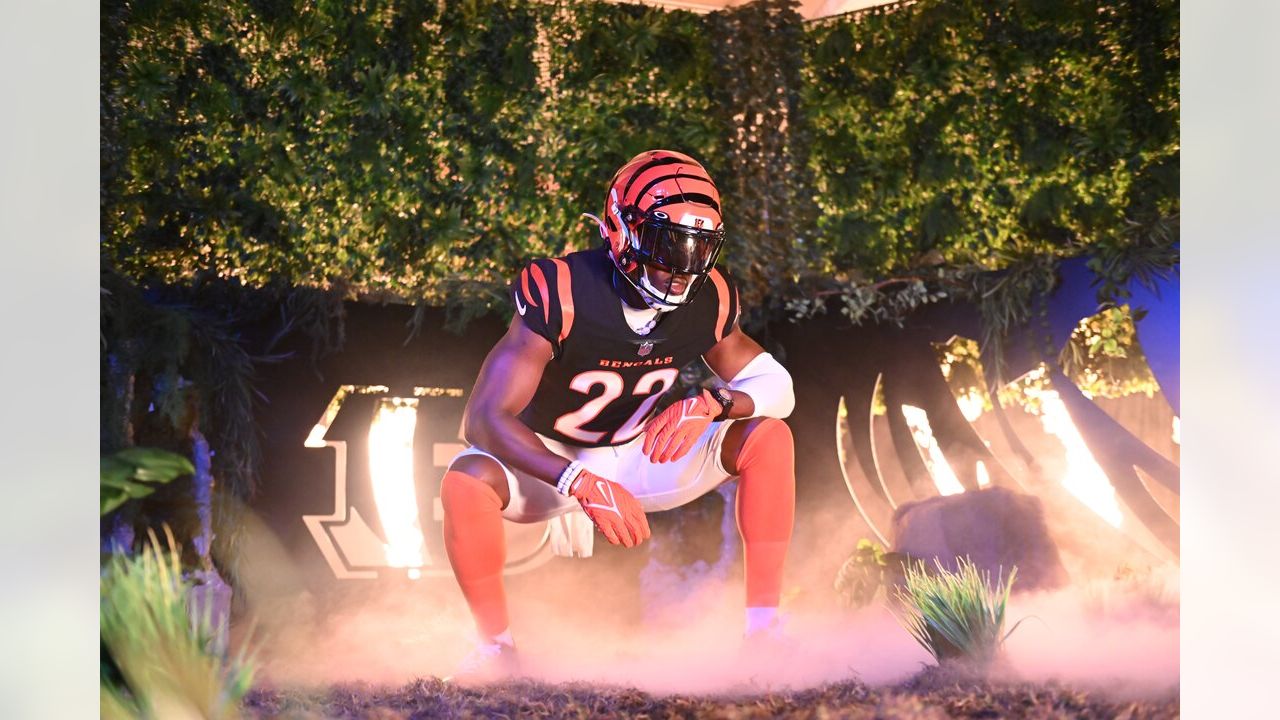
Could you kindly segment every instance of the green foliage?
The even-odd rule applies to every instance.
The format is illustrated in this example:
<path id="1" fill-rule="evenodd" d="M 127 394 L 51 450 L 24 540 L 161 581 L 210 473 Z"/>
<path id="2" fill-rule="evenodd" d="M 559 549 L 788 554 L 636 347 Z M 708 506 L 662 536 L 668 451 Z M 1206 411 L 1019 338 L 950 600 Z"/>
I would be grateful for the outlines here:
<path id="1" fill-rule="evenodd" d="M 1103 281 L 1097 293 L 1103 307 L 1123 301 L 1130 278 L 1146 282 L 1178 265 L 1178 4 L 1165 0 L 1134 0 L 1100 6 L 1093 2 L 1031 3 L 1004 0 L 988 3 L 923 0 L 870 9 L 816 23 L 810 35 L 804 101 L 813 135 L 811 160 L 819 204 L 820 291 L 840 294 L 851 320 L 896 318 L 939 296 L 976 301 L 984 318 L 983 346 L 999 358 L 1007 331 L 1044 315 L 1041 301 L 1054 288 L 1056 260 L 1084 253 Z M 815 294 L 807 290 L 790 307 L 800 317 Z M 881 298 L 874 292 L 887 278 L 904 278 Z M 934 277 L 921 277 L 921 268 L 946 267 Z"/>
<path id="2" fill-rule="evenodd" d="M 1057 354 L 1059 368 L 1089 397 L 1118 398 L 1138 393 L 1151 397 L 1159 388 L 1137 340 L 1136 328 L 1129 305 L 1120 305 L 1082 319 L 1069 340 Z M 971 397 L 982 398 L 984 409 L 990 409 L 991 399 L 988 394 L 978 343 L 972 339 L 957 337 L 936 347 L 940 366 L 956 399 Z M 1033 413 L 1039 413 L 1039 394 L 1050 389 L 1048 379 L 1042 367 L 1019 378 L 1013 379 L 998 388 L 998 394 L 1006 406 L 1021 407 Z"/>
<path id="3" fill-rule="evenodd" d="M 925 305 L 952 297 L 964 296 L 957 288 L 963 288 L 968 272 L 937 268 L 914 276 L 895 278 L 873 283 L 849 280 L 825 283 L 826 288 L 788 299 L 783 306 L 793 321 L 812 317 L 829 311 L 833 306 L 839 308 L 840 313 L 855 325 L 865 322 L 882 323 L 891 322 L 901 326 L 912 312 Z"/>
<path id="4" fill-rule="evenodd" d="M 212 516 L 216 557 L 234 564 L 242 531 L 238 516 L 243 503 L 254 491 L 260 455 L 260 439 L 253 412 L 260 396 L 255 388 L 257 364 L 278 359 L 273 348 L 286 336 L 296 332 L 311 340 L 313 359 L 341 344 L 344 335 L 341 295 L 312 288 L 246 288 L 238 283 L 199 275 L 190 286 L 143 290 L 104 262 L 101 275 L 100 330 L 100 453 L 105 456 L 129 447 L 147 446 L 190 456 L 192 431 L 198 429 L 216 451 L 210 471 L 218 486 Z M 187 482 L 170 482 L 173 491 L 159 492 L 120 508 L 115 521 L 140 528 L 163 521 L 171 523 L 184 539 L 200 533 L 194 507 L 172 506 Z M 223 564 L 223 574 L 234 582 L 237 568 Z"/>
<path id="5" fill-rule="evenodd" d="M 1090 397 L 1118 398 L 1140 392 L 1151 398 L 1159 388 L 1137 340 L 1136 328 L 1129 306 L 1124 305 L 1117 307 L 1111 307 L 1081 321 L 1059 356 L 1059 362 L 1064 372 Z"/>
<path id="6" fill-rule="evenodd" d="M 977 342 L 969 338 L 955 336 L 948 342 L 934 345 L 944 377 L 958 396 L 973 392 L 980 392 L 985 386 L 981 366 L 980 349 Z"/>
<path id="7" fill-rule="evenodd" d="M 819 240 L 832 269 L 855 266 L 871 277 L 886 277 L 919 265 L 935 250 L 948 265 L 998 269 L 1027 254 L 1072 255 L 1095 244 L 1125 239 L 1134 223 L 1154 222 L 1177 213 L 1178 4 L 1167 1 L 1029 3 L 1012 0 L 979 3 L 924 0 L 819 22 L 811 34 L 804 97 L 814 132 L 812 159 L 820 203 Z"/>
<path id="8" fill-rule="evenodd" d="M 100 493 L 101 515 L 105 515 L 132 498 L 143 498 L 155 491 L 154 485 L 167 483 L 180 475 L 194 474 L 194 467 L 188 459 L 175 453 L 153 448 L 134 448 L 126 449 L 100 459 Z"/>
<path id="9" fill-rule="evenodd" d="M 1004 633 L 1005 611 L 1010 591 L 1016 577 L 1017 567 L 1013 568 L 1008 578 L 997 577 L 994 586 L 988 573 L 980 570 L 967 558 L 959 558 L 957 572 L 950 572 L 935 558 L 936 572 L 929 572 L 923 560 L 906 567 L 905 588 L 899 590 L 898 597 L 903 603 L 903 614 L 899 619 L 915 640 L 939 662 L 958 661 L 980 668 L 989 666 L 998 659 L 1004 641 L 1018 626 Z"/>
<path id="10" fill-rule="evenodd" d="M 860 608 L 869 605 L 884 583 L 886 563 L 885 548 L 877 542 L 865 538 L 858 541 L 854 552 L 841 567 L 837 575 L 834 585 L 842 604 L 849 608 Z"/>
<path id="11" fill-rule="evenodd" d="M 1138 342 L 1133 318 L 1127 305 L 1109 308 L 1082 320 L 1057 356 L 1060 369 L 1089 397 L 1119 398 L 1138 393 L 1151 397 L 1160 389 Z M 984 409 L 991 407 L 977 341 L 957 337 L 936 347 L 940 365 L 951 389 L 957 399 L 967 396 L 982 398 Z M 1037 415 L 1040 411 L 1040 395 L 1051 389 L 1043 363 L 1039 368 L 999 386 L 997 392 L 1003 406 L 1021 408 Z"/>
<path id="12" fill-rule="evenodd" d="M 167 549 L 152 532 L 149 545 L 137 556 L 113 555 L 102 575 L 100 621 L 104 666 L 100 686 L 102 717 L 117 719 L 156 718 L 239 718 L 239 704 L 252 686 L 255 662 L 242 651 L 231 657 L 227 647 L 227 628 L 213 623 L 210 604 L 194 617 L 188 608 L 186 596 L 191 584 L 183 579 L 173 536 L 166 529 Z"/>
<path id="13" fill-rule="evenodd" d="M 103 224 L 107 256 L 131 277 L 186 284 L 202 269 L 258 287 L 273 282 L 337 290 L 350 296 L 406 300 L 451 307 L 462 318 L 506 302 L 503 289 L 512 271 L 531 256 L 557 254 L 596 237 L 578 213 L 599 211 L 609 174 L 638 151 L 660 145 L 708 157 L 719 134 L 713 128 L 708 95 L 710 44 L 695 14 L 594 2 L 533 3 L 507 0 L 431 3 L 382 1 L 265 6 L 243 0 L 225 3 L 112 3 L 103 16 Z"/>
<path id="14" fill-rule="evenodd" d="M 810 135 L 802 94 L 807 34 L 793 0 L 758 0 L 731 10 L 707 15 L 707 32 L 715 39 L 715 62 L 710 84 L 720 122 L 718 143 L 707 164 L 720 189 L 732 242 L 726 244 L 726 260 L 739 282 L 748 325 L 779 306 L 794 290 L 795 282 L 817 262 L 813 225 L 817 216 L 809 158 Z"/>
<path id="15" fill-rule="evenodd" d="M 357 3 L 117 2 L 102 7 L 102 244 L 106 259 L 135 281 L 192 284 L 204 273 L 256 287 L 279 283 L 331 291 L 340 296 L 446 306 L 455 325 L 507 303 L 503 289 L 517 267 L 532 256 L 558 254 L 599 242 L 583 211 L 599 212 L 608 175 L 638 151 L 660 145 L 702 158 L 721 185 L 733 240 L 724 254 L 750 311 L 810 314 L 834 302 L 851 321 L 898 319 L 921 304 L 951 297 L 980 301 L 997 339 L 1000 330 L 1030 317 L 1035 296 L 1050 287 L 1041 272 L 1058 258 L 1086 254 L 1101 277 L 1100 302 L 1120 305 L 1128 279 L 1147 280 L 1177 265 L 1179 38 L 1177 4 L 1171 0 L 1122 0 L 1116 3 L 928 0 L 880 7 L 804 25 L 792 0 L 762 0 L 708 15 L 589 0 L 366 1 Z M 980 272 L 1005 269 L 1009 274 L 982 281 Z"/>
<path id="16" fill-rule="evenodd" d="M 1034 318 L 1038 318 L 1038 326 L 1028 335 L 1033 351 L 1046 358 L 1053 356 L 1051 335 L 1048 323 L 1047 306 L 1048 298 L 1058 283 L 1056 258 L 1051 255 L 1032 255 L 1013 261 L 1000 272 L 979 274 L 973 278 L 972 293 L 976 300 L 982 320 L 981 348 L 997 362 L 993 373 L 997 385 L 1002 385 L 1010 379 L 1005 377 L 1004 356 L 1004 345 L 1014 328 L 1028 325 Z"/>
<path id="17" fill-rule="evenodd" d="M 290 333 L 299 332 L 310 338 L 317 356 L 341 344 L 344 332 L 341 299 L 337 294 L 306 288 L 249 290 L 237 283 L 198 276 L 192 286 L 145 291 L 104 264 L 100 279 L 102 290 L 100 307 L 101 451 L 106 454 L 137 444 L 184 450 L 192 427 L 197 424 L 218 452 L 212 469 L 222 485 L 240 498 L 251 494 L 259 449 L 253 419 L 255 364 L 276 360 L 273 346 Z M 275 331 L 267 338 L 248 338 L 244 326 L 256 324 Z"/>

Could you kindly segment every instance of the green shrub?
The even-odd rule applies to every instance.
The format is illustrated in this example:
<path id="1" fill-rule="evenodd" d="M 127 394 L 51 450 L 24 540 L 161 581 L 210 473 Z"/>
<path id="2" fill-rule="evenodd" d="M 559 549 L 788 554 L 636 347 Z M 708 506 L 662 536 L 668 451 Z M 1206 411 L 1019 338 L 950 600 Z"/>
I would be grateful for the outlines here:
<path id="1" fill-rule="evenodd" d="M 929 573 L 923 561 L 906 566 L 905 587 L 897 592 L 903 606 L 902 623 L 911 634 L 938 662 L 957 661 L 979 668 L 987 667 L 998 658 L 1004 642 L 1017 626 L 1004 633 L 1006 603 L 1018 570 L 1015 566 L 1006 580 L 1000 575 L 993 586 L 988 572 L 981 571 L 967 558 L 960 558 L 957 572 L 950 572 L 935 558 L 937 573 Z"/>
<path id="2" fill-rule="evenodd" d="M 191 584 L 183 579 L 177 549 L 171 532 L 166 528 L 167 550 L 152 531 L 149 545 L 134 557 L 117 554 L 106 564 L 101 581 L 100 627 L 104 657 L 100 690 L 102 718 L 117 718 L 238 718 L 241 701 L 251 686 L 255 665 L 243 650 L 231 658 L 227 645 L 227 627 L 214 623 L 209 603 L 195 616 L 188 610 L 187 594 Z"/>
<path id="3" fill-rule="evenodd" d="M 847 559 L 838 572 L 834 585 L 843 605 L 849 608 L 859 608 L 868 606 L 883 585 L 886 565 L 885 548 L 880 544 L 869 539 L 864 538 L 859 541 L 853 554 Z"/>
<path id="4" fill-rule="evenodd" d="M 131 447 L 100 459 L 100 514 L 105 515 L 129 500 L 148 496 L 154 492 L 156 485 L 167 483 L 179 476 L 194 473 L 194 467 L 188 459 L 175 453 L 153 448 Z"/>
<path id="5" fill-rule="evenodd" d="M 599 211 L 609 174 L 643 148 L 667 147 L 700 157 L 720 184 L 733 238 L 723 260 L 737 275 L 746 308 L 825 298 L 843 287 L 853 319 L 884 304 L 892 313 L 964 291 L 934 274 L 943 269 L 1001 269 L 1032 259 L 1090 254 L 1104 299 L 1119 296 L 1134 264 L 1175 266 L 1179 196 L 1179 4 L 1173 0 L 1032 2 L 1009 0 L 920 0 L 805 23 L 789 0 L 760 0 L 708 14 L 594 0 L 322 3 L 107 2 L 102 5 L 100 118 L 103 260 L 136 281 L 197 285 L 211 275 L 256 287 L 285 285 L 448 307 L 460 316 L 509 308 L 505 285 L 525 260 L 599 242 L 578 213 Z"/>

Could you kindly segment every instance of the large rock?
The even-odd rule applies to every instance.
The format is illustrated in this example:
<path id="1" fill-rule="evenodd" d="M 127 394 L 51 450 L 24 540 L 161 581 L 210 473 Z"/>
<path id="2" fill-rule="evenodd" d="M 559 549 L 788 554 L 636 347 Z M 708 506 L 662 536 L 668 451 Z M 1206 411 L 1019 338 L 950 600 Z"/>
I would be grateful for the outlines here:
<path id="1" fill-rule="evenodd" d="M 1000 487 L 985 489 L 905 504 L 896 509 L 892 522 L 892 548 L 895 554 L 914 560 L 922 558 L 932 570 L 935 558 L 950 570 L 955 570 L 958 558 L 966 556 L 980 569 L 989 571 L 993 580 L 1002 569 L 1006 577 L 1013 566 L 1018 568 L 1014 591 L 1040 590 L 1061 587 L 1068 579 L 1056 546 L 1048 531 L 1040 499 Z"/>

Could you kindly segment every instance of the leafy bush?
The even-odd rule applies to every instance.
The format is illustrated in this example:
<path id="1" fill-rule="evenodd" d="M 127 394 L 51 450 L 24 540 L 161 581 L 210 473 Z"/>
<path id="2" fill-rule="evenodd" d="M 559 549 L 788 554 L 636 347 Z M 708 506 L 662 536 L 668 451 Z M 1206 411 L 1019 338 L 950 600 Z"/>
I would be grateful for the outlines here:
<path id="1" fill-rule="evenodd" d="M 949 570 L 935 558 L 936 573 L 929 572 L 923 560 L 906 567 L 905 587 L 897 592 L 905 610 L 900 620 L 913 637 L 939 662 L 957 661 L 979 668 L 987 667 L 998 658 L 1004 641 L 1018 626 L 1004 632 L 1005 608 L 1018 569 L 1014 567 L 1007 579 L 998 576 L 993 586 L 988 572 L 981 571 L 967 558 L 960 558 L 955 573 Z"/>
<path id="2" fill-rule="evenodd" d="M 194 467 L 188 459 L 178 454 L 159 449 L 134 447 L 100 458 L 100 493 L 101 515 L 105 515 L 129 500 L 145 497 L 154 492 L 156 485 L 167 483 L 179 476 L 194 473 Z"/>
<path id="3" fill-rule="evenodd" d="M 819 244 L 833 271 L 855 267 L 872 279 L 938 263 L 998 268 L 1025 254 L 1072 255 L 1092 246 L 1128 246 L 1169 230 L 1161 221 L 1178 213 L 1178 11 L 1171 0 L 1134 0 L 1109 3 L 921 0 L 817 22 L 810 33 L 803 96 L 813 137 L 811 158 L 821 213 L 818 219 Z"/>
<path id="4" fill-rule="evenodd" d="M 499 0 L 290 4 L 180 0 L 166 3 L 105 2 L 102 10 L 101 165 L 103 249 L 106 260 L 135 280 L 191 284 L 206 274 L 259 286 L 276 283 L 334 290 L 348 296 L 448 306 L 460 317 L 507 306 L 503 288 L 523 260 L 596 243 L 595 231 L 578 213 L 599 210 L 608 175 L 639 150 L 660 145 L 701 157 L 721 185 L 734 239 L 724 254 L 750 310 L 852 286 L 846 308 L 854 321 L 883 304 L 913 306 L 957 293 L 957 281 L 932 271 L 1006 268 L 1032 258 L 1090 254 L 1104 283 L 1099 293 L 1120 296 L 1133 267 L 1175 265 L 1179 184 L 1179 5 L 1171 0 L 1120 0 L 1111 3 L 920 0 L 804 24 L 789 0 L 762 0 L 708 15 L 605 2 Z"/>
<path id="5" fill-rule="evenodd" d="M 213 622 L 210 603 L 193 615 L 188 609 L 187 594 L 192 584 L 184 581 L 173 536 L 166 527 L 167 550 L 152 532 L 149 545 L 134 558 L 117 553 L 109 562 L 102 576 L 100 617 L 103 663 L 100 691 L 102 717 L 110 719 L 233 718 L 240 717 L 240 703 L 251 687 L 255 664 L 243 651 L 229 658 L 227 627 Z"/>
<path id="6" fill-rule="evenodd" d="M 869 539 L 863 538 L 858 542 L 854 552 L 841 567 L 835 581 L 835 588 L 843 605 L 852 608 L 866 607 L 873 599 L 884 583 L 885 570 L 887 563 L 885 557 L 885 547 Z"/>

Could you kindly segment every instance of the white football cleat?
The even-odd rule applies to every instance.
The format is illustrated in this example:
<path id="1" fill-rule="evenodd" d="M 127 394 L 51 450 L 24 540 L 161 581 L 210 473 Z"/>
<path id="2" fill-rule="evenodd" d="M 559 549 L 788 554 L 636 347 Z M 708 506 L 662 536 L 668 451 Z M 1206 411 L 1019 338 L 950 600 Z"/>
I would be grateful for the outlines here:
<path id="1" fill-rule="evenodd" d="M 520 667 L 518 655 L 514 645 L 494 641 L 479 644 L 462 660 L 453 675 L 443 678 L 443 682 L 461 685 L 476 685 L 504 681 L 518 676 Z"/>

